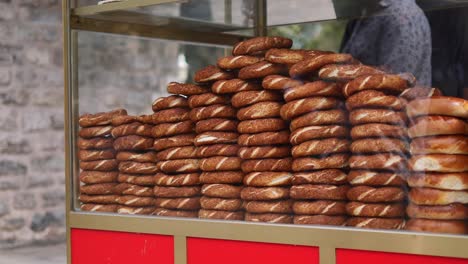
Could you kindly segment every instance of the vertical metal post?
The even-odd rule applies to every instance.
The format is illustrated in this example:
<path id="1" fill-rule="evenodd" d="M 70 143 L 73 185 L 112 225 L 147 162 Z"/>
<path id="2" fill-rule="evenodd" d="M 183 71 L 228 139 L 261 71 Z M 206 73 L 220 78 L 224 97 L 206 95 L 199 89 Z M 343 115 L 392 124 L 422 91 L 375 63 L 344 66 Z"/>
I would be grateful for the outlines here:
<path id="1" fill-rule="evenodd" d="M 224 0 L 224 12 L 225 18 L 224 20 L 225 24 L 229 25 L 232 24 L 232 0 Z M 224 51 L 224 56 L 226 56 L 230 55 L 231 49 L 229 48 L 225 48 Z"/>
<path id="2" fill-rule="evenodd" d="M 267 34 L 267 0 L 256 0 L 255 3 L 255 7 L 254 28 L 254 32 L 255 36 L 266 36 Z"/>

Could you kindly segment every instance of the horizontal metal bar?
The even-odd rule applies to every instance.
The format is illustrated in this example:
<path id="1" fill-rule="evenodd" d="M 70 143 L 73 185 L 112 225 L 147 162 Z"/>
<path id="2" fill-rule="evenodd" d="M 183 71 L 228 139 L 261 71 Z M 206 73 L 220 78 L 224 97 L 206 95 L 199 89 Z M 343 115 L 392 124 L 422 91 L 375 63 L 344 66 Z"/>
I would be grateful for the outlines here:
<path id="1" fill-rule="evenodd" d="M 164 4 L 181 2 L 181 0 L 123 0 L 125 1 L 106 3 L 108 4 L 86 6 L 74 8 L 72 10 L 72 15 L 86 16 L 91 15 L 97 14 L 105 12 L 121 10 L 125 10 L 142 7 Z"/>
<path id="2" fill-rule="evenodd" d="M 463 236 L 395 231 L 388 231 L 320 226 L 286 225 L 231 221 L 224 221 L 160 217 L 116 215 L 99 213 L 70 212 L 70 228 L 78 228 L 154 234 L 221 239 L 287 244 L 352 249 L 402 253 L 453 257 L 468 258 L 466 247 L 468 243 L 468 236 Z"/>
<path id="3" fill-rule="evenodd" d="M 108 21 L 72 16 L 71 23 L 71 28 L 77 30 L 91 31 L 96 32 L 117 34 L 171 40 L 207 44 L 222 46 L 231 46 L 240 41 L 245 40 L 245 36 L 230 34 L 211 32 L 203 32 L 187 29 L 175 28 L 167 26 L 158 26 L 120 22 Z"/>

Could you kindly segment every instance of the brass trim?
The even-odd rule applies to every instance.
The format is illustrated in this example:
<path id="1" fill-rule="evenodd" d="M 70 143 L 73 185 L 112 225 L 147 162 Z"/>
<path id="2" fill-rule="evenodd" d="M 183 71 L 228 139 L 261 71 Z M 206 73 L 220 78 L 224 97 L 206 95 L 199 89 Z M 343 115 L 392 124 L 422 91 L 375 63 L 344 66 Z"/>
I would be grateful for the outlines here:
<path id="1" fill-rule="evenodd" d="M 173 3 L 181 2 L 181 0 L 127 0 L 125 1 L 109 3 L 101 5 L 93 5 L 74 8 L 70 11 L 74 15 L 79 15 L 81 16 L 92 15 L 105 12 L 138 8 L 155 5 Z"/>
<path id="2" fill-rule="evenodd" d="M 255 36 L 266 36 L 267 34 L 267 1 L 265 0 L 255 0 L 255 9 L 254 28 L 254 32 Z"/>
<path id="3" fill-rule="evenodd" d="M 177 264 L 186 264 L 187 262 L 187 238 L 184 236 L 174 236 L 174 263 Z"/>
<path id="4" fill-rule="evenodd" d="M 127 23 L 123 22 L 115 22 L 72 16 L 71 21 L 71 29 L 84 30 L 97 32 L 136 36 L 171 40 L 209 44 L 220 46 L 231 46 L 247 37 L 244 36 L 231 34 L 208 32 L 199 32 L 192 30 L 180 29 L 165 27 L 164 26 L 158 27 L 148 25 Z"/>
<path id="5" fill-rule="evenodd" d="M 328 247 L 324 246 L 319 248 L 319 263 L 322 264 L 335 264 L 336 262 L 336 249 L 333 247 Z"/>
<path id="6" fill-rule="evenodd" d="M 404 231 L 393 231 L 358 229 L 339 227 L 292 225 L 269 224 L 234 221 L 224 221 L 143 216 L 131 216 L 99 213 L 77 212 L 70 212 L 70 225 L 74 228 L 79 228 L 128 232 L 207 238 L 261 242 L 338 248 L 355 249 L 389 252 L 468 258 L 466 247 L 468 243 L 468 236 L 408 232 Z"/>

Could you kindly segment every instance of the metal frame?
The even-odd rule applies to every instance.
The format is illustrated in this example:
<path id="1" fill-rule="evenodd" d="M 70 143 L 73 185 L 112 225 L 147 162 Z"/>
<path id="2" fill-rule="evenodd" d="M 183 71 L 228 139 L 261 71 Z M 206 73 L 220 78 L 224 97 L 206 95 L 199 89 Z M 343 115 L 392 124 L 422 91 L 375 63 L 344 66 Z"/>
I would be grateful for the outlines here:
<path id="1" fill-rule="evenodd" d="M 75 144 L 77 136 L 78 104 L 77 34 L 73 29 L 128 35 L 135 34 L 143 37 L 158 38 L 181 41 L 187 41 L 218 45 L 230 45 L 244 38 L 244 36 L 226 34 L 213 29 L 209 32 L 196 32 L 191 29 L 185 29 L 149 24 L 130 23 L 124 20 L 116 21 L 95 18 L 104 13 L 119 11 L 139 7 L 176 2 L 176 0 L 134 0 L 97 6 L 73 8 L 72 0 L 62 0 L 64 51 L 63 61 L 64 67 L 64 91 L 66 174 L 66 219 L 68 263 L 71 263 L 71 249 L 70 232 L 72 228 L 78 228 L 169 235 L 174 235 L 175 263 L 180 264 L 187 262 L 186 249 L 186 237 L 194 237 L 301 245 L 320 247 L 320 264 L 334 264 L 336 259 L 336 249 L 342 248 L 451 257 L 468 258 L 468 236 L 419 233 L 398 231 L 365 230 L 337 227 L 290 225 L 192 219 L 169 218 L 165 217 L 132 216 L 74 211 L 74 190 L 77 184 L 72 176 L 78 173 Z M 255 35 L 267 35 L 267 25 L 266 0 L 256 0 L 256 18 L 254 24 Z M 230 0 L 225 1 L 230 7 Z M 231 20 L 228 14 L 226 21 Z"/>

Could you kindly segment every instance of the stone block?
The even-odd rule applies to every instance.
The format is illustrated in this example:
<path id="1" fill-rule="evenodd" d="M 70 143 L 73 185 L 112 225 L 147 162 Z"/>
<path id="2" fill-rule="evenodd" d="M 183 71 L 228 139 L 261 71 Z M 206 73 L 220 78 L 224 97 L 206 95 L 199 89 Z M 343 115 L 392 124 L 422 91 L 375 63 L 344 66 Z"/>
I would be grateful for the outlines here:
<path id="1" fill-rule="evenodd" d="M 9 177 L 1 177 L 0 180 L 0 192 L 12 191 L 17 190 L 21 187 L 21 183 L 16 176 L 11 176 Z"/>
<path id="2" fill-rule="evenodd" d="M 38 173 L 40 174 L 34 173 L 26 178 L 26 187 L 30 189 L 34 188 L 51 186 L 52 185 L 54 181 L 54 177 L 52 176 L 48 173 Z"/>
<path id="3" fill-rule="evenodd" d="M 63 106 L 64 100 L 64 96 L 63 87 L 57 87 L 53 88 L 45 87 L 45 88 L 35 91 L 34 95 L 31 99 L 31 103 L 34 105 L 39 106 L 52 106 L 54 107 Z"/>
<path id="4" fill-rule="evenodd" d="M 19 176 L 24 175 L 26 174 L 28 169 L 26 165 L 23 163 L 19 161 L 9 160 L 10 159 L 6 159 L 4 160 L 0 160 L 0 176 Z"/>
<path id="5" fill-rule="evenodd" d="M 23 106 L 28 103 L 29 95 L 25 90 L 21 89 L 11 89 L 7 90 L 0 90 L 0 104 L 5 105 Z"/>
<path id="6" fill-rule="evenodd" d="M 19 127 L 18 124 L 18 110 L 12 107 L 3 107 L 2 111 L 0 111 L 0 131 L 5 132 L 17 131 Z M 1 141 L 0 143 L 0 147 L 2 145 Z"/>
<path id="7" fill-rule="evenodd" d="M 11 68 L 4 67 L 0 67 L 0 87 L 5 87 L 10 85 L 11 81 Z"/>
<path id="8" fill-rule="evenodd" d="M 15 6 L 10 3 L 6 2 L 0 2 L 0 21 L 4 21 L 11 20 L 15 17 L 14 7 Z"/>
<path id="9" fill-rule="evenodd" d="M 43 193 L 41 196 L 43 202 L 43 206 L 46 207 L 53 207 L 57 206 L 62 205 L 65 203 L 65 193 L 63 188 L 60 189 L 50 190 L 49 190 Z"/>
<path id="10" fill-rule="evenodd" d="M 8 231 L 10 232 L 18 230 L 22 228 L 26 225 L 26 221 L 24 218 L 20 217 L 15 217 L 13 218 L 4 219 L 3 221 L 3 224 L 0 225 L 0 229 L 4 231 Z"/>
<path id="11" fill-rule="evenodd" d="M 8 135 L 0 138 L 0 153 L 5 154 L 10 154 L 14 155 L 23 154 L 27 154 L 31 152 L 32 148 L 29 141 L 25 138 L 20 137 L 16 137 L 12 135 Z M 0 118 L 0 125 L 5 123 L 2 123 Z M 14 126 L 9 126 L 12 127 Z"/>
<path id="12" fill-rule="evenodd" d="M 65 221 L 65 217 L 64 210 L 59 210 L 61 211 L 49 211 L 42 214 L 43 213 L 36 213 L 33 215 L 32 222 L 30 226 L 30 229 L 35 232 L 41 232 L 52 226 L 63 226 Z"/>
<path id="13" fill-rule="evenodd" d="M 35 173 L 42 172 L 60 172 L 64 171 L 64 162 L 65 164 L 64 155 L 61 153 L 56 153 L 58 154 L 53 154 L 45 155 L 37 157 L 33 157 L 31 160 L 31 172 Z"/>
<path id="14" fill-rule="evenodd" d="M 36 199 L 34 194 L 29 192 L 19 192 L 14 195 L 13 200 L 13 207 L 14 209 L 23 210 L 31 210 L 35 208 L 36 208 L 37 204 Z"/>
<path id="15" fill-rule="evenodd" d="M 0 217 L 7 215 L 10 211 L 9 205 L 8 204 L 8 200 L 2 199 L 0 201 Z"/>

